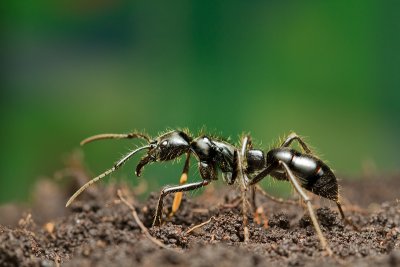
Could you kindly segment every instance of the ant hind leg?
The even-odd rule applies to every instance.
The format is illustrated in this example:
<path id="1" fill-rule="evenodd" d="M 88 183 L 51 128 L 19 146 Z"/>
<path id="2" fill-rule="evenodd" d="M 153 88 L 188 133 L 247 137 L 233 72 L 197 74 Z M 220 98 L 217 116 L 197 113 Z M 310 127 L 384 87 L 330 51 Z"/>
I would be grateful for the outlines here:
<path id="1" fill-rule="evenodd" d="M 291 182 L 295 189 L 303 199 L 305 202 L 307 206 L 309 213 L 311 219 L 320 241 L 322 246 L 327 252 L 330 256 L 334 254 L 333 253 L 328 244 L 325 238 L 319 225 L 318 221 L 311 203 L 311 199 L 308 196 L 302 189 L 296 178 L 286 163 L 280 161 L 280 163 L 284 168 L 287 174 L 289 181 Z"/>
<path id="2" fill-rule="evenodd" d="M 351 226 L 355 231 L 359 231 L 359 228 L 347 217 L 346 217 L 344 213 L 340 202 L 338 201 L 336 201 L 337 206 L 343 221 L 347 224 Z"/>
<path id="3" fill-rule="evenodd" d="M 302 138 L 295 133 L 294 132 L 290 134 L 289 134 L 286 139 L 281 145 L 281 147 L 289 147 L 292 142 L 296 140 L 301 146 L 304 151 L 308 154 L 312 154 L 312 152 L 310 148 L 308 146 L 303 140 Z"/>

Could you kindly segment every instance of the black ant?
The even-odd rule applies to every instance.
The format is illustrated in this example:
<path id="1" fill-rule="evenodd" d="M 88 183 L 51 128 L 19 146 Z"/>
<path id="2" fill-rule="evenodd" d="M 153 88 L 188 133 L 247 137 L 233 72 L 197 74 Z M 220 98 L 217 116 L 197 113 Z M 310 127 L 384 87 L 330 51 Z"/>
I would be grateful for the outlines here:
<path id="1" fill-rule="evenodd" d="M 168 186 L 162 189 L 158 203 L 153 225 L 160 225 L 162 214 L 164 197 L 171 193 L 176 193 L 171 214 L 175 213 L 179 207 L 182 196 L 182 192 L 194 190 L 208 185 L 214 180 L 218 180 L 218 170 L 222 173 L 223 180 L 231 186 L 238 178 L 244 189 L 256 184 L 268 175 L 280 180 L 290 181 L 306 204 L 313 224 L 322 246 L 331 256 L 332 252 L 320 228 L 308 195 L 304 192 L 303 188 L 315 194 L 333 201 L 336 203 L 343 220 L 352 225 L 350 221 L 345 217 L 339 200 L 337 179 L 330 168 L 322 161 L 314 155 L 303 140 L 298 135 L 291 133 L 279 147 L 270 150 L 265 154 L 262 150 L 253 148 L 250 136 L 243 136 L 240 150 L 232 144 L 213 137 L 202 135 L 193 139 L 186 131 L 174 130 L 161 135 L 153 140 L 145 134 L 141 133 L 121 134 L 103 134 L 90 137 L 82 141 L 81 145 L 100 139 L 122 139 L 141 138 L 149 143 L 134 150 L 126 155 L 111 168 L 83 185 L 69 200 L 65 206 L 70 205 L 78 195 L 95 182 L 118 169 L 135 154 L 141 150 L 148 149 L 147 154 L 141 159 L 136 168 L 136 175 L 140 176 L 144 166 L 150 163 L 173 160 L 186 153 L 186 158 L 180 181 L 180 186 Z M 191 153 L 197 159 L 199 172 L 203 180 L 198 182 L 186 184 Z M 297 151 L 289 147 L 293 141 L 298 141 L 304 152 Z M 246 227 L 245 229 L 245 241 L 246 239 Z"/>

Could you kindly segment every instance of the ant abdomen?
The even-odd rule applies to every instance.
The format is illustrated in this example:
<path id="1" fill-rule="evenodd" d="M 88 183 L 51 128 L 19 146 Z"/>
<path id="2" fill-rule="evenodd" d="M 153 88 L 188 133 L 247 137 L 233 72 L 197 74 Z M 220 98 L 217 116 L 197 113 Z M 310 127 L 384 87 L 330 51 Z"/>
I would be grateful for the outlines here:
<path id="1" fill-rule="evenodd" d="M 337 180 L 331 169 L 321 160 L 309 154 L 303 154 L 293 149 L 282 147 L 270 150 L 267 155 L 267 164 L 278 164 L 279 161 L 286 163 L 296 176 L 298 179 L 302 187 L 315 194 L 331 200 L 337 201 L 338 197 L 338 185 Z M 271 173 L 272 176 L 282 181 L 284 170 L 277 166 L 277 170 Z"/>

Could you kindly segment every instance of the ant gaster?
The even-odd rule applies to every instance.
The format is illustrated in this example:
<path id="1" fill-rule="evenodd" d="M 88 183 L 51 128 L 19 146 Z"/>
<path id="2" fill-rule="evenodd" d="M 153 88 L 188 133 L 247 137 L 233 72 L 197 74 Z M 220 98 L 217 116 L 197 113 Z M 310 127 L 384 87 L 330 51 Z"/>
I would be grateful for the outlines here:
<path id="1" fill-rule="evenodd" d="M 162 189 L 152 226 L 161 224 L 164 197 L 171 193 L 176 193 L 173 204 L 171 214 L 175 213 L 179 207 L 182 196 L 182 192 L 189 191 L 206 186 L 218 178 L 218 170 L 222 173 L 223 180 L 228 184 L 233 185 L 238 177 L 245 188 L 255 185 L 265 177 L 269 175 L 279 180 L 290 181 L 306 204 L 313 224 L 322 246 L 329 254 L 333 254 L 320 228 L 308 195 L 304 192 L 303 188 L 315 194 L 333 201 L 336 203 L 342 217 L 347 223 L 352 224 L 345 216 L 339 201 L 337 180 L 331 169 L 322 161 L 314 155 L 303 140 L 294 133 L 290 134 L 280 146 L 272 149 L 265 154 L 261 149 L 253 149 L 250 136 L 244 136 L 241 143 L 241 150 L 227 142 L 205 135 L 195 138 L 190 137 L 188 133 L 178 130 L 174 130 L 161 135 L 154 140 L 142 133 L 120 134 L 103 134 L 90 137 L 82 141 L 81 145 L 100 139 L 122 139 L 141 138 L 149 143 L 127 154 L 111 168 L 83 185 L 69 200 L 65 206 L 70 205 L 74 199 L 93 183 L 118 169 L 135 154 L 141 150 L 148 149 L 147 154 L 141 159 L 136 168 L 136 175 L 140 176 L 143 169 L 148 163 L 173 160 L 186 153 L 186 158 L 180 181 L 180 186 L 168 186 Z M 203 180 L 198 182 L 186 184 L 191 153 L 197 159 L 199 172 Z M 297 151 L 289 147 L 294 140 L 299 142 L 304 152 Z"/>

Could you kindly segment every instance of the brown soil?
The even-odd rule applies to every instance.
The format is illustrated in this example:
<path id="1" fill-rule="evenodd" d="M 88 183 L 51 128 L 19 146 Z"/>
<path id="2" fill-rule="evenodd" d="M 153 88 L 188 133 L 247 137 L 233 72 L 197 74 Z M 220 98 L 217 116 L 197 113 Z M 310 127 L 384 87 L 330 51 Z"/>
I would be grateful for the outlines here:
<path id="1" fill-rule="evenodd" d="M 21 217 L 21 211 L 25 209 L 15 205 L 2 206 L 0 212 L 0 266 L 184 266 L 288 266 L 400 266 L 400 204 L 399 200 L 400 176 L 394 176 L 383 179 L 362 179 L 355 181 L 341 182 L 346 214 L 360 227 L 359 233 L 341 222 L 334 204 L 314 198 L 317 214 L 323 231 L 335 255 L 331 257 L 326 256 L 320 245 L 305 209 L 300 205 L 279 204 L 258 195 L 257 203 L 263 207 L 265 216 L 262 221 L 264 225 L 255 224 L 253 216 L 249 213 L 250 242 L 244 244 L 241 207 L 227 207 L 221 204 L 234 202 L 238 190 L 234 188 L 209 189 L 196 198 L 186 196 L 178 213 L 160 227 L 150 228 L 159 193 L 152 193 L 144 203 L 135 200 L 133 190 L 123 185 L 96 186 L 87 191 L 67 210 L 63 206 L 67 198 L 77 185 L 71 186 L 65 193 L 52 181 L 42 181 L 35 194 L 35 205 Z M 150 234 L 169 247 L 167 249 L 160 248 L 142 233 L 140 228 L 133 218 L 131 210 L 118 199 L 115 191 L 121 188 L 130 203 L 134 204 L 140 219 L 148 227 Z M 187 230 L 195 225 L 208 221 L 211 217 L 210 222 L 187 234 Z M 166 209 L 171 206 L 172 198 L 167 198 L 164 205 Z M 16 216 L 23 218 L 15 222 Z"/>

